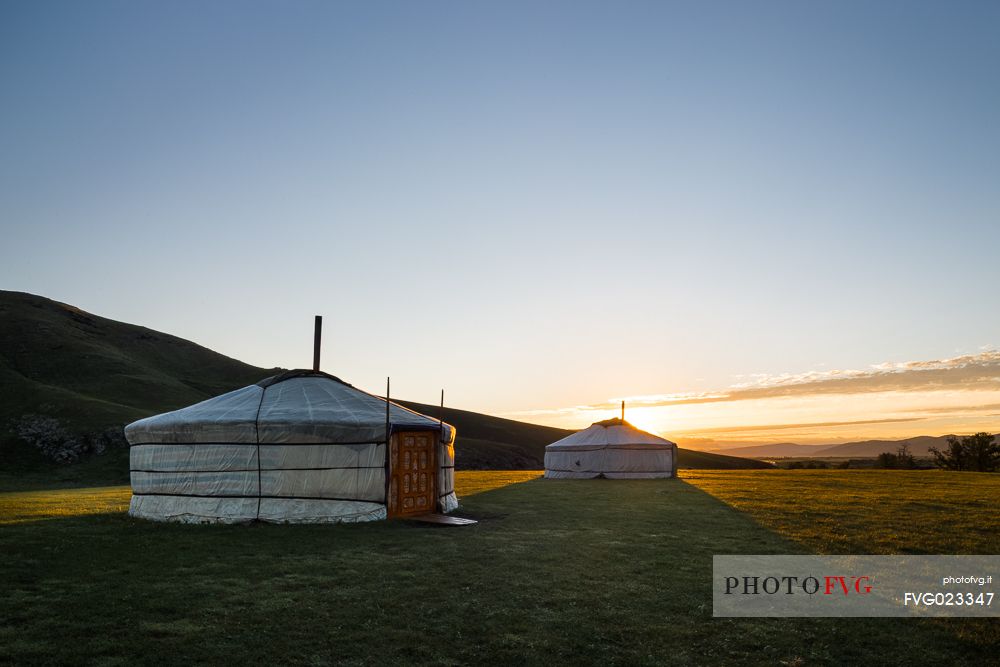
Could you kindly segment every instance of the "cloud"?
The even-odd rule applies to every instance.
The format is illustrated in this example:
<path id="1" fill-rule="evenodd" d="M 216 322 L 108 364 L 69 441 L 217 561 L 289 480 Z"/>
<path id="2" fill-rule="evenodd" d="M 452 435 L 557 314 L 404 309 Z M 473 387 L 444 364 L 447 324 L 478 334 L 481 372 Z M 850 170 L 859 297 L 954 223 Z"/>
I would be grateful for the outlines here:
<path id="1" fill-rule="evenodd" d="M 974 390 L 1000 390 L 1000 351 L 990 350 L 973 355 L 966 355 L 949 359 L 878 364 L 863 370 L 842 370 L 814 371 L 800 374 L 758 375 L 750 382 L 733 385 L 728 391 L 710 394 L 670 397 L 645 403 L 645 405 L 671 405 L 795 396 L 838 394 L 851 394 L 894 391 Z M 614 401 L 606 405 L 613 408 Z"/>
<path id="2" fill-rule="evenodd" d="M 548 410 L 536 410 L 509 414 L 522 416 L 540 415 L 579 414 L 583 412 L 616 409 L 622 400 L 633 407 L 657 407 L 818 395 L 857 394 L 884 392 L 971 391 L 1000 390 L 1000 350 L 988 349 L 979 353 L 944 359 L 881 363 L 861 370 L 829 370 L 792 374 L 767 375 L 763 374 L 748 376 L 748 381 L 735 384 L 723 391 L 650 395 L 613 398 L 603 403 Z"/>
<path id="3" fill-rule="evenodd" d="M 966 405 L 960 408 L 949 407 L 939 408 L 922 408 L 908 410 L 912 412 L 924 413 L 934 415 L 976 414 L 987 413 L 986 416 L 998 416 L 994 413 L 988 413 L 992 410 L 1000 409 L 1000 403 L 988 403 L 990 404 Z"/>

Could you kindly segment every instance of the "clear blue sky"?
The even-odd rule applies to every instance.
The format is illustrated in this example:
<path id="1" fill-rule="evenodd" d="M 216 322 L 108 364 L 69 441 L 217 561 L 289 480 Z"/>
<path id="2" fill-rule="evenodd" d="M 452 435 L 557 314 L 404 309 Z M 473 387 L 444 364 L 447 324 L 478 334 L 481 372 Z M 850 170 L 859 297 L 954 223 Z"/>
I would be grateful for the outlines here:
<path id="1" fill-rule="evenodd" d="M 544 2 L 263 2 L 7 2 L 0 3 L 0 287 L 42 294 L 102 315 L 174 333 L 260 366 L 310 364 L 312 314 L 326 315 L 326 369 L 371 390 L 391 373 L 402 395 L 431 402 L 442 385 L 457 406 L 500 412 L 593 403 L 615 396 L 711 390 L 753 374 L 795 373 L 952 356 L 1000 343 L 1000 2 Z"/>

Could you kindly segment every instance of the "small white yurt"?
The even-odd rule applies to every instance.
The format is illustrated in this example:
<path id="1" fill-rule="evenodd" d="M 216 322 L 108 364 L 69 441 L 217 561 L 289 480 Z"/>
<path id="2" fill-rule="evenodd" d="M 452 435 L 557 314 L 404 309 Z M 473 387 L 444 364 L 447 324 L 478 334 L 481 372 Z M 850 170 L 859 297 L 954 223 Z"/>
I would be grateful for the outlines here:
<path id="1" fill-rule="evenodd" d="M 677 444 L 641 430 L 624 420 L 616 418 L 599 422 L 547 446 L 544 454 L 545 478 L 566 479 L 581 479 L 602 477 L 616 479 L 668 478 L 676 476 Z"/>
<path id="2" fill-rule="evenodd" d="M 143 419 L 125 427 L 130 450 L 132 496 L 129 515 L 163 521 L 236 523 L 256 520 L 284 523 L 323 523 L 363 521 L 454 510 L 458 504 L 454 489 L 454 427 L 355 388 L 337 378 L 318 371 L 296 369 L 183 409 Z"/>

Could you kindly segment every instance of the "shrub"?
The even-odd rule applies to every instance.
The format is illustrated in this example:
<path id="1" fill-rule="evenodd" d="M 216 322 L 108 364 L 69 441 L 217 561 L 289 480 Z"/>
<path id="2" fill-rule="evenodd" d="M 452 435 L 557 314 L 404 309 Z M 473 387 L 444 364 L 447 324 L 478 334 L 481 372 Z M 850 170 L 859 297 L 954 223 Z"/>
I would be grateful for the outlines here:
<path id="1" fill-rule="evenodd" d="M 897 449 L 896 458 L 897 467 L 901 469 L 916 469 L 916 460 L 909 449 L 908 444 L 904 443 Z"/>
<path id="2" fill-rule="evenodd" d="M 878 468 L 892 469 L 896 468 L 896 455 L 890 452 L 881 452 L 876 458 L 876 464 Z"/>
<path id="3" fill-rule="evenodd" d="M 930 450 L 934 457 L 934 462 L 938 467 L 951 470 L 964 471 L 995 472 L 1000 468 L 1000 443 L 997 443 L 994 435 L 986 432 L 981 432 L 960 439 L 954 436 L 948 436 L 946 449 L 931 448 Z"/>
<path id="4" fill-rule="evenodd" d="M 90 444 L 90 449 L 93 454 L 98 455 L 102 454 L 109 449 L 119 448 L 129 446 L 124 434 L 124 430 L 122 426 L 115 426 L 107 428 L 88 437 Z"/>
<path id="5" fill-rule="evenodd" d="M 34 414 L 25 414 L 11 423 L 11 428 L 20 439 L 41 451 L 44 456 L 58 463 L 68 464 L 77 462 L 89 454 L 101 454 L 109 449 L 127 445 L 122 427 L 111 427 L 95 433 L 82 435 L 71 432 L 57 419 L 50 416 Z"/>
<path id="6" fill-rule="evenodd" d="M 895 453 L 887 452 L 880 453 L 876 459 L 876 466 L 881 468 L 892 469 L 916 469 L 916 458 L 910 453 L 908 445 L 904 443 L 899 447 Z"/>

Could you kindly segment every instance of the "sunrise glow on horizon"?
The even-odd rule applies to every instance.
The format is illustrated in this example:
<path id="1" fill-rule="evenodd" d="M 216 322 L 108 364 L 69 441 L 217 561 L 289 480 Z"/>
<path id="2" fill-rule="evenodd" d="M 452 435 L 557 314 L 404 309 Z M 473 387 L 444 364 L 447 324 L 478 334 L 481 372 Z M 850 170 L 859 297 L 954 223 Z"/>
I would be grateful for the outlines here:
<path id="1" fill-rule="evenodd" d="M 763 378 L 715 392 L 609 398 L 605 403 L 513 412 L 505 416 L 565 428 L 582 428 L 590 423 L 619 415 L 618 402 L 626 400 L 626 419 L 642 429 L 675 439 L 692 448 L 713 449 L 718 447 L 792 441 L 801 444 L 829 444 L 868 439 L 895 439 L 926 435 L 959 434 L 1000 430 L 1000 352 L 989 350 L 959 358 L 874 367 L 866 371 L 828 372 L 792 377 Z"/>

